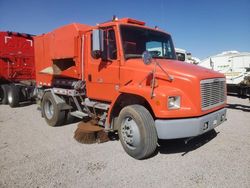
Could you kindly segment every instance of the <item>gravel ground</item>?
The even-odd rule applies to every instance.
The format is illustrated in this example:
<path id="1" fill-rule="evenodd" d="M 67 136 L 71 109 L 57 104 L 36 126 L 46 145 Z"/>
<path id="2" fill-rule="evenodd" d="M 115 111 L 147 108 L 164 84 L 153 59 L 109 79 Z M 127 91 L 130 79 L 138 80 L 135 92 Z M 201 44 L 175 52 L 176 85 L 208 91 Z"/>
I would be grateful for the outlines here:
<path id="1" fill-rule="evenodd" d="M 150 159 L 139 161 L 132 158 L 124 152 L 119 141 L 112 141 L 102 144 L 84 145 L 77 142 L 73 139 L 73 135 L 76 128 L 77 124 L 71 124 L 59 127 L 50 127 L 46 125 L 45 120 L 41 118 L 40 112 L 36 110 L 36 105 L 33 105 L 12 109 L 7 106 L 0 105 L 0 187 L 117 187 L 234 187 L 250 187 L 250 104 L 247 99 L 241 99 L 234 97 L 228 97 L 228 121 L 216 128 L 216 131 L 210 133 L 197 138 L 191 141 L 186 145 L 180 140 L 164 141 L 159 148 L 157 153 Z"/>

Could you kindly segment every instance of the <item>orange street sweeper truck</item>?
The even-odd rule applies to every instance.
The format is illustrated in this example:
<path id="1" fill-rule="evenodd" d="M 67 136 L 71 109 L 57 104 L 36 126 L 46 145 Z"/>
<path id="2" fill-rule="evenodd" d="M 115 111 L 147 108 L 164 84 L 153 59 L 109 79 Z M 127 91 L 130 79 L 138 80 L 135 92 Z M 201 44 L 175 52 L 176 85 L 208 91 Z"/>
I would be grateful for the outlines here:
<path id="1" fill-rule="evenodd" d="M 213 129 L 226 120 L 226 91 L 224 75 L 214 71 L 194 65 L 181 62 L 176 59 L 174 47 L 170 34 L 163 31 L 145 26 L 144 22 L 129 18 L 122 18 L 92 26 L 75 23 L 58 28 L 51 32 L 35 37 L 35 47 L 36 81 L 42 114 L 48 124 L 54 126 L 62 124 L 66 116 L 74 116 L 80 118 L 89 117 L 97 119 L 100 126 L 104 127 L 106 131 L 117 131 L 124 150 L 131 156 L 137 159 L 147 158 L 156 150 L 158 139 L 170 139 L 194 137 Z"/>

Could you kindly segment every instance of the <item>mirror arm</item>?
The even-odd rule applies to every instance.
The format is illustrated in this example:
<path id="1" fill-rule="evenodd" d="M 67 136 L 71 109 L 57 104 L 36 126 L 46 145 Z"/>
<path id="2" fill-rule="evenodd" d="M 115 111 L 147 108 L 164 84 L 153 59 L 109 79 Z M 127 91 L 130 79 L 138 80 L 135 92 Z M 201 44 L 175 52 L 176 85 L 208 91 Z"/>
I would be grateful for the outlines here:
<path id="1" fill-rule="evenodd" d="M 167 71 L 155 60 L 155 61 L 162 71 L 167 75 L 170 82 L 171 82 L 175 79 L 173 77 L 169 75 Z"/>
<path id="2" fill-rule="evenodd" d="M 139 86 L 142 86 L 142 84 L 149 76 L 153 74 L 153 71 L 149 72 L 139 83 Z"/>
<path id="3" fill-rule="evenodd" d="M 169 75 L 167 71 L 155 60 L 154 61 L 154 69 L 152 73 L 153 73 L 153 76 L 151 88 L 151 99 L 155 96 L 154 93 L 155 84 L 156 74 L 156 67 L 159 66 L 162 71 L 168 76 L 168 81 L 172 82 L 174 79 L 173 77 Z"/>
<path id="4" fill-rule="evenodd" d="M 155 61 L 154 60 L 155 64 L 154 65 L 153 76 L 151 88 L 151 100 L 154 96 L 154 92 L 155 84 L 155 80 L 156 68 L 158 63 Z"/>

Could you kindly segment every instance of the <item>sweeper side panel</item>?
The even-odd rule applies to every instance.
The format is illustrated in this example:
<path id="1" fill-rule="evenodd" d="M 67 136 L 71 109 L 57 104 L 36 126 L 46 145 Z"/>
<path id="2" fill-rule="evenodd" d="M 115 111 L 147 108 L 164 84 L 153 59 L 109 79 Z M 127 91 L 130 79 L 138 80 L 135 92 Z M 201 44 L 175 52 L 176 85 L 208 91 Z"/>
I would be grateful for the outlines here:
<path id="1" fill-rule="evenodd" d="M 81 34 L 91 26 L 80 24 L 74 23 L 60 28 L 53 31 L 52 32 L 35 37 L 35 48 L 36 76 L 36 81 L 39 86 L 52 86 L 55 78 L 64 78 L 83 79 L 82 64 L 82 38 Z"/>

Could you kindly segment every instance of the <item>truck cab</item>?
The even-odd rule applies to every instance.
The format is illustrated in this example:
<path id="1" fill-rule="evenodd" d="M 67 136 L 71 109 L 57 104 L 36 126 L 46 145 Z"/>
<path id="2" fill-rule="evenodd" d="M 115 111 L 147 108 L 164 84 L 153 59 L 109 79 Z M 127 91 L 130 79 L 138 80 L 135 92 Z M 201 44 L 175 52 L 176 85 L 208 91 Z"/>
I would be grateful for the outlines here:
<path id="1" fill-rule="evenodd" d="M 197 64 L 200 63 L 200 59 L 196 57 L 193 57 L 191 53 L 186 51 L 186 50 L 179 48 L 175 48 L 177 59 L 180 61 L 182 61 L 193 64 Z"/>
<path id="2" fill-rule="evenodd" d="M 171 35 L 163 31 L 145 26 L 144 22 L 128 18 L 123 18 L 99 24 L 95 26 L 89 26 L 77 24 L 60 28 L 50 33 L 35 38 L 35 45 L 37 69 L 37 79 L 38 87 L 41 92 L 40 96 L 42 112 L 48 124 L 54 126 L 60 123 L 60 117 L 64 117 L 66 112 L 78 117 L 91 116 L 97 116 L 101 125 L 108 131 L 118 131 L 120 140 L 125 151 L 134 158 L 141 159 L 149 157 L 156 149 L 158 139 L 171 139 L 192 137 L 200 135 L 216 127 L 226 120 L 226 99 L 225 78 L 223 74 L 205 68 L 182 62 L 177 60 Z M 50 46 L 58 46 L 56 54 Z M 75 31 L 75 36 L 70 36 L 70 29 Z M 47 49 L 43 49 L 47 40 L 49 45 Z M 76 84 L 67 85 L 62 83 L 71 82 Z M 41 58 L 47 60 L 42 63 Z M 60 48 L 57 43 L 61 41 Z"/>

